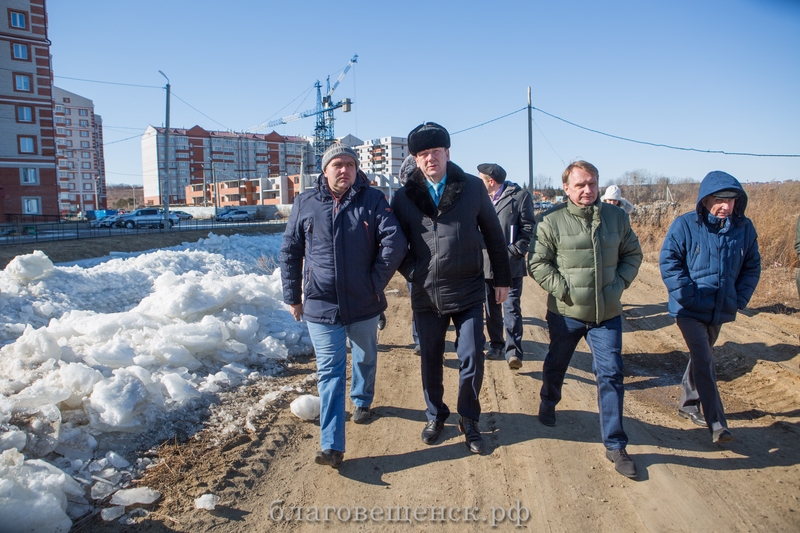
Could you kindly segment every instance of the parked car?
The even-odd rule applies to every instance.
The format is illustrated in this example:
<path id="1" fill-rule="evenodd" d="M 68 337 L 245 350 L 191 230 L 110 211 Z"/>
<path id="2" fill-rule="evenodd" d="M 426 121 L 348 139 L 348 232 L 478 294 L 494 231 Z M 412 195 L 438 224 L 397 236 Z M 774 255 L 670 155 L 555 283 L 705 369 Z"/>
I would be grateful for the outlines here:
<path id="1" fill-rule="evenodd" d="M 106 227 L 110 228 L 112 227 L 116 227 L 119 219 L 122 215 L 120 214 L 115 214 L 104 217 L 98 220 L 93 221 L 90 223 L 91 227 Z"/>
<path id="2" fill-rule="evenodd" d="M 240 221 L 250 221 L 250 213 L 245 210 L 233 210 L 223 213 L 218 216 L 218 220 L 223 222 Z"/>
<path id="3" fill-rule="evenodd" d="M 90 223 L 90 227 L 94 228 L 107 227 L 113 227 L 119 215 L 108 215 L 99 219 L 93 220 Z"/>
<path id="4" fill-rule="evenodd" d="M 175 214 L 179 219 L 193 219 L 193 215 L 184 211 L 178 210 L 174 211 L 170 211 L 171 214 Z"/>
<path id="5" fill-rule="evenodd" d="M 152 208 L 141 208 L 119 218 L 116 225 L 130 229 L 142 227 L 164 227 L 164 213 L 162 209 Z M 180 222 L 180 218 L 173 213 L 169 214 L 169 223 L 170 227 Z"/>

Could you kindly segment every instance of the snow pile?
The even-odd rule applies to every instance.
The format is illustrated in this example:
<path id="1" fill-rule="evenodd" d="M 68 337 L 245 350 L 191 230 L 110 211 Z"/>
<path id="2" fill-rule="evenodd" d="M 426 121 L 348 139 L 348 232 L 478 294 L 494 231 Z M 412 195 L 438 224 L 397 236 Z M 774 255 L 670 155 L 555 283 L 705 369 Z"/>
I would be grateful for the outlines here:
<path id="1" fill-rule="evenodd" d="M 280 271 L 265 272 L 260 257 L 277 258 L 282 236 L 212 236 L 165 250 L 87 262 L 90 266 L 56 266 L 41 252 L 15 258 L 0 275 L 0 471 L 0 522 L 7 523 L 21 507 L 12 502 L 26 499 L 26 515 L 34 504 L 36 517 L 54 526 L 41 526 L 41 530 L 59 531 L 68 512 L 73 518 L 93 509 L 84 492 L 96 501 L 115 496 L 150 465 L 148 459 L 139 459 L 132 465 L 122 456 L 136 434 L 161 431 L 163 439 L 175 435 L 179 426 L 188 431 L 199 428 L 210 404 L 229 391 L 265 379 L 287 357 L 312 351 L 305 324 L 295 322 L 282 301 Z M 104 515 L 115 516 L 120 510 L 113 508 Z"/>
<path id="2" fill-rule="evenodd" d="M 214 510 L 220 499 L 220 497 L 216 495 L 212 494 L 205 494 L 194 501 L 195 508 L 209 510 L 209 511 Z"/>

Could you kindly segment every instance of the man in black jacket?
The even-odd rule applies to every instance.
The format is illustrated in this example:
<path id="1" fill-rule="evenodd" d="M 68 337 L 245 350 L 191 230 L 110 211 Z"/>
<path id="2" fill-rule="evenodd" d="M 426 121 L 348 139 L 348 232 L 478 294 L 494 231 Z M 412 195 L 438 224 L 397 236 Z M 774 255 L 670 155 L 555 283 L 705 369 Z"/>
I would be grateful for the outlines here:
<path id="1" fill-rule="evenodd" d="M 530 193 L 518 185 L 506 180 L 506 172 L 500 165 L 488 163 L 478 165 L 479 176 L 485 185 L 503 230 L 511 268 L 512 282 L 507 299 L 501 304 L 495 301 L 494 295 L 495 291 L 494 275 L 486 253 L 484 259 L 484 272 L 486 280 L 486 323 L 490 344 L 490 348 L 486 356 L 489 359 L 505 359 L 512 370 L 521 368 L 524 354 L 522 347 L 523 326 L 520 299 L 522 290 L 523 278 L 526 274 L 525 258 L 533 235 L 535 220 L 533 201 Z"/>
<path id="2" fill-rule="evenodd" d="M 392 208 L 409 243 L 409 250 L 399 270 L 412 284 L 411 299 L 421 347 L 421 370 L 428 422 L 422 433 L 423 443 L 434 444 L 440 435 L 450 411 L 443 399 L 443 360 L 446 333 L 452 319 L 456 332 L 456 350 L 460 363 L 458 400 L 459 428 L 465 434 L 467 445 L 472 453 L 482 453 L 482 440 L 477 424 L 481 411 L 479 399 L 484 370 L 483 304 L 485 297 L 482 251 L 484 240 L 495 277 L 496 302 L 502 303 L 508 295 L 511 277 L 503 232 L 482 182 L 449 161 L 450 136 L 446 129 L 429 121 L 417 127 L 408 136 L 409 151 L 415 158 L 417 168 L 393 198 Z"/>

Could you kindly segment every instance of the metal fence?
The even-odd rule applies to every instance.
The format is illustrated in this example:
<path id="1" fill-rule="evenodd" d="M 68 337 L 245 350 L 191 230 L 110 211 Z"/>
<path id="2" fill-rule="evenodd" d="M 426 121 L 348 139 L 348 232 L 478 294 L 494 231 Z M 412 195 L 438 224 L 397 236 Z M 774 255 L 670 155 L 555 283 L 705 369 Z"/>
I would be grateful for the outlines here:
<path id="1" fill-rule="evenodd" d="M 7 217 L 5 221 L 0 224 L 0 246 L 64 240 L 86 239 L 102 237 L 203 230 L 212 231 L 216 228 L 245 227 L 250 227 L 258 225 L 266 225 L 283 224 L 286 220 L 222 222 L 211 219 L 182 219 L 170 229 L 156 228 L 146 228 L 92 227 L 89 221 L 44 221 L 42 216 L 30 217 Z"/>

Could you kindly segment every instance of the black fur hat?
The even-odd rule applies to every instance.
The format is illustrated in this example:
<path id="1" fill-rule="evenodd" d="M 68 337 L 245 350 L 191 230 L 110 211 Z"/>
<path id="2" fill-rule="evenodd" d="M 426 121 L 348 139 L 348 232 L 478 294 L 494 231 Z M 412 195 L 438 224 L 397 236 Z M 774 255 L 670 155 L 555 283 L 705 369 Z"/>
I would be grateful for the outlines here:
<path id="1" fill-rule="evenodd" d="M 408 136 L 408 145 L 409 151 L 412 155 L 416 155 L 420 152 L 428 149 L 441 147 L 448 149 L 451 147 L 450 136 L 447 130 L 440 125 L 433 122 L 427 122 L 418 126 L 411 131 Z"/>

